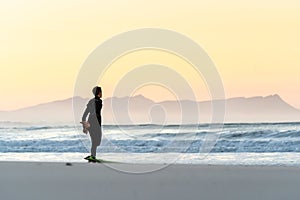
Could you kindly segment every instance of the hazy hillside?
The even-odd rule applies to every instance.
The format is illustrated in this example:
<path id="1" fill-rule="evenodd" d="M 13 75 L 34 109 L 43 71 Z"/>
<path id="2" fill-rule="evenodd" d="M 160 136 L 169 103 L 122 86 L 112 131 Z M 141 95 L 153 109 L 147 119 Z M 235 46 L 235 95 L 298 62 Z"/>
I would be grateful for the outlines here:
<path id="1" fill-rule="evenodd" d="M 140 95 L 139 96 L 118 98 L 108 98 L 103 101 L 103 122 L 106 124 L 154 123 L 180 123 L 178 122 L 189 123 L 210 122 L 212 113 L 210 101 L 196 102 L 185 100 L 179 102 L 173 101 L 165 101 L 157 103 Z M 300 110 L 294 108 L 281 99 L 278 95 L 266 96 L 268 97 L 234 98 L 226 99 L 226 111 L 225 122 L 249 122 L 300 121 Z M 81 120 L 81 116 L 89 99 L 85 99 L 80 97 L 73 97 L 74 110 L 72 104 L 72 98 L 41 104 L 31 107 L 20 109 L 13 111 L 0 111 L 0 121 L 40 122 L 53 123 L 67 123 L 74 122 L 74 116 L 76 116 L 75 122 L 77 123 Z"/>

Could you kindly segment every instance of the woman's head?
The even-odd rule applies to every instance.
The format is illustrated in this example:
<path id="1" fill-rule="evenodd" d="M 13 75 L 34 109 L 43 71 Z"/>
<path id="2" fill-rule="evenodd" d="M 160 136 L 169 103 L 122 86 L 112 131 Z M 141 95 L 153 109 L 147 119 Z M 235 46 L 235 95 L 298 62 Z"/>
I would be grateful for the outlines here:
<path id="1" fill-rule="evenodd" d="M 99 96 L 101 99 L 102 95 L 102 91 L 101 87 L 97 86 L 93 88 L 92 92 L 96 98 L 96 96 Z"/>

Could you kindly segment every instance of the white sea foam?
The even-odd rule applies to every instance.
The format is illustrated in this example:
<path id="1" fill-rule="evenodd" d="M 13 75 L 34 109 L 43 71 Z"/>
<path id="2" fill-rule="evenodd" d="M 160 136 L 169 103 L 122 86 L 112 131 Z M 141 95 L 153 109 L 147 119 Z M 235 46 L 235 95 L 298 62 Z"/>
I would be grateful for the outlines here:
<path id="1" fill-rule="evenodd" d="M 144 162 L 148 161 L 142 158 L 146 155 L 150 162 L 163 162 L 168 155 L 172 155 L 172 159 L 167 160 L 172 161 L 177 158 L 174 154 L 184 155 L 186 159 L 179 161 L 185 163 L 200 163 L 204 162 L 209 163 L 209 160 L 197 160 L 197 156 L 207 134 L 212 134 L 208 124 L 186 126 L 172 125 L 167 126 L 151 125 L 103 126 L 103 139 L 99 150 L 99 154 L 104 155 L 110 154 L 122 160 L 122 156 L 117 155 L 136 155 L 129 161 Z M 300 123 L 257 123 L 255 124 L 225 124 L 224 128 L 221 132 L 217 142 L 209 155 L 214 155 L 213 163 L 222 162 L 223 158 L 228 161 L 233 157 L 236 158 L 236 163 L 251 164 L 257 164 L 272 163 L 285 164 L 297 163 L 296 159 L 288 160 L 294 155 L 297 157 L 300 152 Z M 0 132 L 0 149 L 1 155 L 0 159 L 5 160 L 10 158 L 23 159 L 34 158 L 40 155 L 41 160 L 45 155 L 49 159 L 55 161 L 57 156 L 69 159 L 81 160 L 83 154 L 87 153 L 90 146 L 89 137 L 81 132 L 81 127 L 75 127 L 71 125 L 57 126 L 9 123 L 1 123 Z M 257 159 L 254 158 L 259 155 Z"/>

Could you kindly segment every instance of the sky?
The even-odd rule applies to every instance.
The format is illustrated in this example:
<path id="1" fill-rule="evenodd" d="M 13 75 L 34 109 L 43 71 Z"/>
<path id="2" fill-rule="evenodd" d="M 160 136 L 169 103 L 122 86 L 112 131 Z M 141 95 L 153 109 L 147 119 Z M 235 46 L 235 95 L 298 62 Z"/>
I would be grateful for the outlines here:
<path id="1" fill-rule="evenodd" d="M 149 1 L 143 0 L 78 1 L 74 0 L 63 1 L 59 0 L 45 1 L 41 0 L 11 1 L 0 0 L 0 97 L 1 101 L 0 110 L 12 110 L 37 104 L 72 97 L 74 89 L 74 83 L 83 63 L 91 52 L 100 44 L 115 35 L 131 30 L 148 27 L 167 29 L 172 30 L 187 36 L 199 44 L 206 52 L 213 61 L 222 79 L 227 98 L 238 97 L 264 96 L 278 94 L 287 102 L 296 108 L 300 108 L 300 86 L 299 82 L 300 68 L 300 0 L 254 0 L 250 1 L 236 0 L 185 0 L 153 0 Z M 118 73 L 117 66 L 126 65 L 122 73 L 126 73 L 125 69 L 130 69 L 134 66 L 152 63 L 165 64 L 175 69 L 185 77 L 195 91 L 203 91 L 196 94 L 197 100 L 206 100 L 210 97 L 203 79 L 194 76 L 192 71 L 183 66 L 188 64 L 176 57 L 163 52 L 145 50 L 122 57 L 110 66 Z M 142 94 L 157 101 L 175 98 L 173 93 L 157 86 L 148 86 L 138 88 L 129 95 Z M 103 91 L 104 98 L 113 95 L 114 86 L 118 79 L 117 73 L 112 73 L 109 77 L 109 70 L 106 78 L 100 81 Z"/>

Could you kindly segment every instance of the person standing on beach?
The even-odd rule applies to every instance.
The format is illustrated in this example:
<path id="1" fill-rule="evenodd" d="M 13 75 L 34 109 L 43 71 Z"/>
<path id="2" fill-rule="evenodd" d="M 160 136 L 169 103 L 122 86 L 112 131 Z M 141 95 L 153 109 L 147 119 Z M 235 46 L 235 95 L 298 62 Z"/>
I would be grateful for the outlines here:
<path id="1" fill-rule="evenodd" d="M 96 161 L 96 157 L 97 147 L 100 145 L 102 136 L 101 119 L 102 99 L 101 101 L 102 95 L 102 91 L 101 87 L 95 86 L 92 91 L 95 97 L 93 98 L 89 101 L 85 110 L 82 117 L 83 132 L 85 133 L 89 132 L 89 133 L 91 140 L 91 155 L 84 158 L 90 161 Z M 87 116 L 89 113 L 88 121 L 86 121 Z"/>

